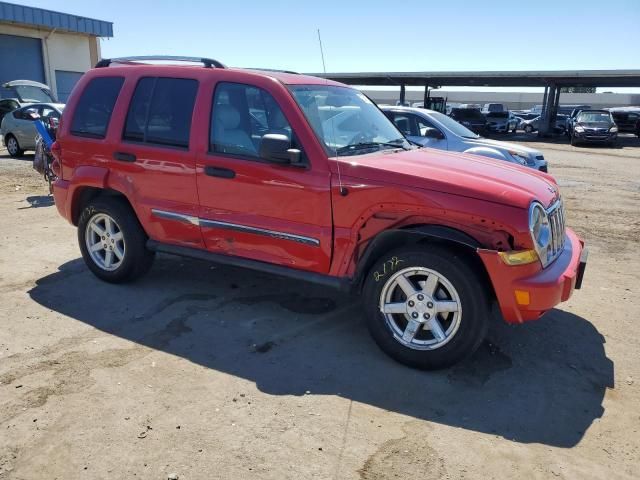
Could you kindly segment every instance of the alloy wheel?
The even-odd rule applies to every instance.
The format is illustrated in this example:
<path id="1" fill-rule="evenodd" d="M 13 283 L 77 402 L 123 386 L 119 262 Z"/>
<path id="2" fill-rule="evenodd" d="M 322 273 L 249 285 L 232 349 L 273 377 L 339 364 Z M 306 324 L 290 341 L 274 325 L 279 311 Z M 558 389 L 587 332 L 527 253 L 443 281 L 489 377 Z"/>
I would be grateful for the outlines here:
<path id="1" fill-rule="evenodd" d="M 85 232 L 85 239 L 87 250 L 93 262 L 102 269 L 108 271 L 116 270 L 122 263 L 125 257 L 126 251 L 126 247 L 123 234 L 119 226 L 111 216 L 103 213 L 100 213 L 93 216 L 87 224 Z"/>
<path id="2" fill-rule="evenodd" d="M 448 279 L 436 271 L 422 267 L 411 267 L 397 272 L 385 283 L 380 295 L 380 309 L 396 341 L 409 348 L 420 350 L 434 350 L 443 346 L 453 338 L 458 330 L 462 316 L 462 305 L 457 291 Z"/>

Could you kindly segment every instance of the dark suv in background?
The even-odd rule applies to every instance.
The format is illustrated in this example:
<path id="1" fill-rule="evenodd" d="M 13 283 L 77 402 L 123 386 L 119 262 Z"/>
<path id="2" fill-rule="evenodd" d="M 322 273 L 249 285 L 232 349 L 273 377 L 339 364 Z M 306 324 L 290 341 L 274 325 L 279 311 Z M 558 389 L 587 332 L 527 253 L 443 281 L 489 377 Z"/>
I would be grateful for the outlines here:
<path id="1" fill-rule="evenodd" d="M 618 109 L 609 109 L 614 121 L 618 127 L 619 132 L 632 133 L 640 137 L 640 107 L 636 110 L 631 110 L 625 107 Z"/>
<path id="2" fill-rule="evenodd" d="M 449 116 L 477 134 L 484 134 L 487 130 L 487 119 L 481 112 L 479 109 L 467 108 L 453 108 Z"/>
<path id="3" fill-rule="evenodd" d="M 613 147 L 617 138 L 618 129 L 610 112 L 606 110 L 582 110 L 576 116 L 573 122 L 571 134 L 571 145 L 575 145 L 579 143 L 605 143 Z"/>

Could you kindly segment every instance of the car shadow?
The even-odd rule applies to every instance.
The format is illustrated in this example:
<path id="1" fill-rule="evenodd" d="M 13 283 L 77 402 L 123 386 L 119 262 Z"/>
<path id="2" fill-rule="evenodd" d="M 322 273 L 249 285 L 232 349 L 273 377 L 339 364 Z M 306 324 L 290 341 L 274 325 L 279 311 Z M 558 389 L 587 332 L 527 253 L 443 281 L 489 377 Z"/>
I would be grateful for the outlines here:
<path id="1" fill-rule="evenodd" d="M 6 149 L 0 149 L 0 159 L 7 159 L 18 160 L 34 162 L 33 161 L 35 154 L 36 153 L 25 153 L 19 157 L 11 157 Z"/>
<path id="2" fill-rule="evenodd" d="M 18 208 L 18 210 L 34 208 L 49 207 L 55 205 L 54 197 L 51 195 L 35 195 L 26 197 L 26 201 L 29 203 L 29 207 L 22 207 Z"/>
<path id="3" fill-rule="evenodd" d="M 57 272 L 39 279 L 28 295 L 43 306 L 112 335 L 189 360 L 200 365 L 249 380 L 263 392 L 272 395 L 334 395 L 419 419 L 499 436 L 520 443 L 533 442 L 568 448 L 577 444 L 593 421 L 603 415 L 603 399 L 607 388 L 614 388 L 614 364 L 606 356 L 603 337 L 588 320 L 557 308 L 538 321 L 514 327 L 499 321 L 493 322 L 488 339 L 473 357 L 445 371 L 421 372 L 395 363 L 378 349 L 367 333 L 358 300 L 320 287 L 238 269 L 169 256 L 160 256 L 149 274 L 134 285 L 107 285 L 91 275 L 80 258 L 62 265 Z"/>

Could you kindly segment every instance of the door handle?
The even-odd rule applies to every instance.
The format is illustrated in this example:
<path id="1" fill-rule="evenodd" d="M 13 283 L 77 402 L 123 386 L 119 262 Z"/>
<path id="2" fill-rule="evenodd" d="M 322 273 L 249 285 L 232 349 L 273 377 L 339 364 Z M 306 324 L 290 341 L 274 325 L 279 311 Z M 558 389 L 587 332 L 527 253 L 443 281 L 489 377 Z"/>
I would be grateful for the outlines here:
<path id="1" fill-rule="evenodd" d="M 126 162 L 135 162 L 137 157 L 133 154 L 122 152 L 114 152 L 112 157 L 116 160 Z"/>
<path id="2" fill-rule="evenodd" d="M 230 179 L 235 178 L 236 175 L 235 171 L 230 169 L 210 166 L 206 166 L 204 170 L 206 175 L 210 176 Z"/>

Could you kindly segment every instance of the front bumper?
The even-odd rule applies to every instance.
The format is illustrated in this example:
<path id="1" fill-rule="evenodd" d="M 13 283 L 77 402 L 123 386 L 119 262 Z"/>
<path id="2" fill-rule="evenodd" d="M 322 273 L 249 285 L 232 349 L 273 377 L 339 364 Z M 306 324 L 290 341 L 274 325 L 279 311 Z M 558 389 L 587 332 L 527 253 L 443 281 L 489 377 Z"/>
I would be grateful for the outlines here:
<path id="1" fill-rule="evenodd" d="M 493 132 L 504 133 L 508 132 L 508 124 L 491 124 L 491 123 L 487 125 L 487 130 Z"/>
<path id="2" fill-rule="evenodd" d="M 501 312 L 506 322 L 511 323 L 520 323 L 536 319 L 559 303 L 568 300 L 575 289 L 580 288 L 586 265 L 587 251 L 584 244 L 572 230 L 567 228 L 565 246 L 560 256 L 543 270 L 538 262 L 520 266 L 508 266 L 500 258 L 497 251 L 480 249 L 478 252 L 486 268 L 493 286 Z"/>
<path id="3" fill-rule="evenodd" d="M 617 140 L 617 133 L 608 133 L 610 132 L 603 133 L 584 131 L 586 132 L 578 132 L 574 130 L 573 134 L 576 139 L 583 142 L 609 142 Z"/>

